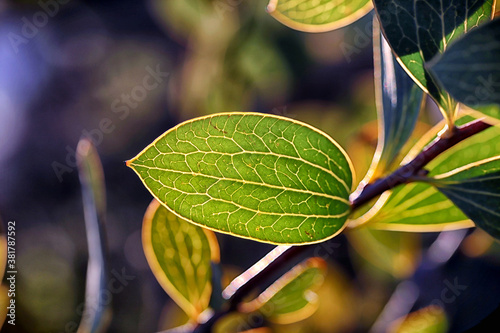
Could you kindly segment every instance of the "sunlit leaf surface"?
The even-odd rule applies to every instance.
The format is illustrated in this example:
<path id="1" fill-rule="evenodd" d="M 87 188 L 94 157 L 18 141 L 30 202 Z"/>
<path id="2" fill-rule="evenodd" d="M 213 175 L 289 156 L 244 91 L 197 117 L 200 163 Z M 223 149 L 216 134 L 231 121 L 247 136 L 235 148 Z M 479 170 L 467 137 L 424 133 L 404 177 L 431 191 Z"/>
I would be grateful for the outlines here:
<path id="1" fill-rule="evenodd" d="M 157 280 L 169 295 L 192 319 L 196 319 L 208 306 L 212 290 L 211 279 L 211 261 L 219 261 L 219 251 L 217 241 L 214 234 L 210 230 L 203 229 L 185 221 L 171 213 L 157 201 L 153 200 L 144 216 L 143 227 L 143 247 L 148 262 Z"/>
<path id="2" fill-rule="evenodd" d="M 271 0 L 267 7 L 268 12 L 275 18 L 282 23 L 294 29 L 307 32 L 324 32 L 340 28 L 353 22 L 365 15 L 372 9 L 373 5 L 370 0 Z"/>
<path id="3" fill-rule="evenodd" d="M 254 113 L 226 113 L 194 119 L 181 124 L 163 134 L 134 158 L 126 163 L 137 173 L 153 196 L 177 214 L 196 224 L 218 231 L 242 237 L 270 243 L 289 244 L 300 244 L 316 242 L 333 237 L 342 230 L 350 210 L 348 198 L 352 185 L 352 174 L 350 162 L 343 150 L 329 136 L 306 124 L 281 117 Z"/>

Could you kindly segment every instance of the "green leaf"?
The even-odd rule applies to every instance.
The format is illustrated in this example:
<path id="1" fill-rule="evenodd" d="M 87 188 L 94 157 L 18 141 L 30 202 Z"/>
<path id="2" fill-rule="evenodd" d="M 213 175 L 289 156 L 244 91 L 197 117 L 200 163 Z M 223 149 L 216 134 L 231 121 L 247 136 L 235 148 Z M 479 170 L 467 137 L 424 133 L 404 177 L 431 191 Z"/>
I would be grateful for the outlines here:
<path id="1" fill-rule="evenodd" d="M 384 37 L 380 32 L 379 25 L 375 19 L 374 24 L 374 44 L 375 78 L 379 131 L 377 148 L 370 168 L 365 179 L 366 183 L 381 176 L 391 169 L 400 152 L 414 130 L 422 103 L 423 97 L 423 92 L 412 80 L 397 61 Z"/>
<path id="2" fill-rule="evenodd" d="M 84 138 L 79 141 L 76 154 L 78 170 L 82 191 L 86 234 L 89 254 L 85 295 L 85 307 L 80 324 L 78 328 L 78 332 L 105 332 L 111 319 L 111 314 L 109 302 L 102 302 L 102 294 L 108 292 L 108 270 L 105 228 L 106 202 L 104 175 L 101 162 L 97 151 L 91 140 L 87 138 Z"/>
<path id="3" fill-rule="evenodd" d="M 474 226 L 467 216 L 450 201 L 445 195 L 429 184 L 417 182 L 399 186 L 390 192 L 385 192 L 371 211 L 364 218 L 371 228 L 402 231 L 436 231 L 457 229 Z M 463 141 L 444 152 L 427 165 L 431 177 L 440 174 L 445 173 L 468 164 L 483 160 L 498 155 L 499 151 L 500 127 L 492 127 Z M 442 123 L 436 126 L 418 142 L 402 163 L 405 163 L 415 157 L 428 143 L 432 141 L 443 127 Z M 464 116 L 457 120 L 457 126 L 473 120 L 472 116 Z"/>
<path id="4" fill-rule="evenodd" d="M 397 56 L 408 72 L 424 91 L 428 92 L 437 103 L 448 122 L 449 126 L 453 123 L 456 104 L 446 91 L 441 90 L 425 68 L 425 64 L 438 54 L 443 53 L 451 42 L 478 25 L 491 19 L 494 12 L 495 0 L 464 1 L 460 0 L 430 0 L 426 1 L 412 0 L 374 0 L 374 4 L 386 38 Z"/>
<path id="5" fill-rule="evenodd" d="M 500 103 L 500 19 L 496 19 L 481 26 L 468 33 L 448 47 L 444 53 L 436 56 L 428 65 L 429 70 L 441 85 L 445 89 L 458 101 L 474 108 L 482 105 L 497 104 L 497 110 Z M 487 114 L 500 119 L 499 112 Z"/>
<path id="6" fill-rule="evenodd" d="M 183 123 L 166 132 L 126 164 L 137 173 L 153 196 L 178 215 L 198 225 L 232 235 L 275 244 L 301 244 L 318 242 L 333 237 L 343 229 L 350 210 L 348 197 L 352 186 L 351 164 L 344 151 L 326 134 L 306 124 L 281 117 L 254 113 L 225 113 L 198 118 Z"/>
<path id="7" fill-rule="evenodd" d="M 437 176 L 429 181 L 441 192 L 445 195 L 471 219 L 478 226 L 497 239 L 500 239 L 500 155 L 492 158 L 467 165 L 444 174 Z"/>
<path id="8" fill-rule="evenodd" d="M 241 305 L 241 311 L 247 312 L 259 311 L 270 320 L 282 324 L 288 324 L 302 320 L 310 316 L 317 309 L 317 296 L 316 292 L 322 284 L 326 273 L 326 262 L 322 259 L 315 257 L 307 260 L 297 265 L 279 279 L 252 301 Z"/>
<path id="9" fill-rule="evenodd" d="M 342 0 L 338 1 L 326 0 L 270 0 L 266 10 L 276 19 L 287 26 L 294 29 L 307 32 L 322 32 L 329 31 L 343 27 L 357 20 L 369 12 L 373 6 L 371 0 Z"/>
<path id="10" fill-rule="evenodd" d="M 376 204 L 383 207 L 377 211 L 376 215 L 370 218 L 369 226 L 374 229 L 398 231 L 421 232 L 435 232 L 439 231 L 460 229 L 474 226 L 472 222 L 450 201 L 442 194 L 430 185 L 423 183 L 413 183 L 402 186 L 399 186 L 386 196 L 382 197 Z"/>
<path id="11" fill-rule="evenodd" d="M 208 307 L 212 291 L 211 278 L 211 261 L 219 262 L 219 250 L 217 241 L 215 236 L 211 231 L 198 227 L 179 218 L 170 212 L 157 201 L 153 200 L 148 208 L 143 220 L 143 246 L 146 257 L 152 271 L 160 284 L 173 300 L 194 320 Z"/>
<path id="12" fill-rule="evenodd" d="M 481 114 L 486 115 L 490 120 L 490 124 L 491 122 L 494 126 L 499 124 L 500 116 L 500 105 L 490 105 L 486 106 L 478 106 L 473 109 L 478 110 Z M 488 120 L 489 119 L 485 120 L 488 121 Z"/>

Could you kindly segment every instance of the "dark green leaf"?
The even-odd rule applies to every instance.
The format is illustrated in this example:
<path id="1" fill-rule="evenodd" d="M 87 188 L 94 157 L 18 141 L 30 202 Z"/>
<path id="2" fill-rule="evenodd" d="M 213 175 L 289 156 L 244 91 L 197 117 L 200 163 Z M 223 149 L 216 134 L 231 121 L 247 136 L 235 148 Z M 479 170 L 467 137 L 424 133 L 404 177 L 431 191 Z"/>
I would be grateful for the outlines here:
<path id="1" fill-rule="evenodd" d="M 445 195 L 457 206 L 478 226 L 497 239 L 500 239 L 500 155 L 496 157 L 470 164 L 454 170 L 448 173 L 437 176 L 430 181 L 441 192 Z"/>
<path id="2" fill-rule="evenodd" d="M 424 65 L 436 55 L 445 51 L 451 42 L 480 24 L 488 21 L 492 18 L 495 1 L 491 0 L 466 1 L 460 0 L 374 0 L 374 4 L 386 38 L 394 51 L 415 81 L 436 100 L 446 118 L 450 123 L 454 120 L 455 103 L 447 93 L 439 88 L 427 71 Z"/>
<path id="3" fill-rule="evenodd" d="M 445 52 L 435 57 L 428 67 L 430 71 L 442 86 L 458 101 L 472 107 L 482 106 L 492 104 L 500 105 L 500 19 L 496 19 L 473 30 L 449 46 Z M 491 112 L 487 115 L 500 119 L 500 114 Z"/>
<path id="4" fill-rule="evenodd" d="M 412 80 L 397 61 L 384 37 L 380 34 L 377 21 L 375 21 L 374 30 L 375 80 L 379 126 L 378 144 L 372 164 L 365 180 L 366 182 L 379 177 L 389 170 L 397 158 L 400 152 L 412 133 L 417 121 L 422 102 L 423 92 Z"/>

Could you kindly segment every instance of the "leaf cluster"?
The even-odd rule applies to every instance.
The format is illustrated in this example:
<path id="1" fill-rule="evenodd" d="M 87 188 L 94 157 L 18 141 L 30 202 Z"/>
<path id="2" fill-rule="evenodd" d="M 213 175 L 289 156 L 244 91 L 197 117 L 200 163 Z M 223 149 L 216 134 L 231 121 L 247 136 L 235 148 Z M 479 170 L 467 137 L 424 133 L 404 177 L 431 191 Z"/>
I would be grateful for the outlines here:
<path id="1" fill-rule="evenodd" d="M 279 21 L 295 29 L 307 32 L 321 32 L 339 28 L 358 19 L 374 7 L 374 58 L 379 137 L 370 168 L 360 184 L 353 184 L 354 168 L 348 155 L 330 135 L 302 122 L 269 114 L 233 112 L 215 114 L 189 120 L 167 131 L 126 164 L 135 171 L 154 198 L 144 218 L 143 243 L 148 261 L 159 282 L 197 326 L 212 311 L 233 311 L 220 307 L 222 300 L 213 292 L 213 268 L 219 259 L 217 240 L 212 231 L 283 246 L 307 245 L 326 241 L 349 229 L 353 243 L 361 244 L 381 230 L 421 232 L 459 229 L 477 226 L 496 239 L 500 239 L 500 157 L 499 153 L 500 89 L 500 19 L 494 19 L 495 0 L 465 2 L 456 0 L 402 1 L 396 0 L 312 1 L 270 0 L 267 11 Z M 316 302 L 315 293 L 325 273 L 325 263 L 316 257 L 298 265 L 257 296 L 238 305 L 241 313 L 258 312 L 270 321 L 287 322 L 301 319 L 312 311 Z M 427 95 L 435 102 L 444 119 L 408 148 Z M 439 309 L 436 325 L 443 326 L 443 317 Z M 367 207 L 365 214 L 356 214 L 361 205 Z"/>

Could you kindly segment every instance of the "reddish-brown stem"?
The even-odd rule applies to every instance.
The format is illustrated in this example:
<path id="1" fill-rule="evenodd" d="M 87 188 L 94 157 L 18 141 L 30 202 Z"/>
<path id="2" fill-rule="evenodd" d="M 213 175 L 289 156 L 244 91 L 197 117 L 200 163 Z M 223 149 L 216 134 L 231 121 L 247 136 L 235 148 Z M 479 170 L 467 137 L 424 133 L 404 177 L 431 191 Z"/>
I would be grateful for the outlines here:
<path id="1" fill-rule="evenodd" d="M 409 182 L 421 172 L 426 165 L 440 154 L 460 142 L 490 127 L 491 125 L 480 120 L 476 120 L 455 129 L 450 137 L 438 137 L 427 146 L 411 161 L 398 169 L 388 176 L 377 180 L 373 183 L 366 185 L 356 197 L 351 199 L 351 209 L 354 210 L 365 204 L 382 193 L 399 185 Z"/>

